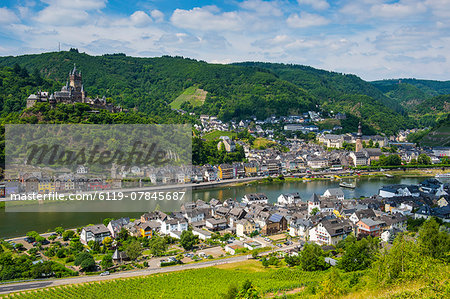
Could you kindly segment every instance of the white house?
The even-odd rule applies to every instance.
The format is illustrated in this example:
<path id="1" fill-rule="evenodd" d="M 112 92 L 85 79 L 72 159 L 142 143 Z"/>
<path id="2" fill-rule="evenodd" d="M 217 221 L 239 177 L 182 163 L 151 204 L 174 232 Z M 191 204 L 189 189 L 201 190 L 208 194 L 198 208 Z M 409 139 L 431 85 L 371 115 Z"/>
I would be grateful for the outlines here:
<path id="1" fill-rule="evenodd" d="M 101 224 L 97 225 L 88 226 L 83 228 L 80 234 L 80 240 L 83 244 L 87 245 L 89 241 L 94 241 L 100 243 L 107 237 L 111 237 L 110 231 L 108 229 L 105 225 Z"/>
<path id="2" fill-rule="evenodd" d="M 161 233 L 165 234 L 169 234 L 173 231 L 180 232 L 184 231 L 188 229 L 188 223 L 186 220 L 180 219 L 166 219 L 162 221 L 158 221 L 161 223 Z"/>
<path id="3" fill-rule="evenodd" d="M 296 193 L 282 194 L 277 198 L 277 203 L 281 205 L 295 204 L 296 203 L 300 201 L 301 201 L 301 197 L 299 193 L 298 192 L 294 192 Z"/>
<path id="4" fill-rule="evenodd" d="M 252 204 L 266 204 L 268 203 L 268 199 L 266 195 L 262 193 L 250 193 L 252 194 L 247 194 L 242 198 L 242 202 Z"/>
<path id="5" fill-rule="evenodd" d="M 341 219 L 327 219 L 322 221 L 309 230 L 309 239 L 314 242 L 320 245 L 336 245 L 340 241 L 344 239 L 353 232 L 352 225 L 348 222 Z"/>
<path id="6" fill-rule="evenodd" d="M 299 219 L 292 220 L 289 224 L 289 235 L 293 237 L 300 237 L 300 239 L 305 240 L 306 240 L 309 235 L 309 230 L 312 226 L 312 222 L 310 220 L 298 218 Z"/>
<path id="7" fill-rule="evenodd" d="M 344 200 L 345 196 L 344 193 L 341 188 L 331 188 L 329 189 L 328 189 L 324 192 L 323 197 L 330 198 L 334 198 L 340 200 Z"/>
<path id="8" fill-rule="evenodd" d="M 206 240 L 210 238 L 211 238 L 211 233 L 205 230 L 197 229 L 194 228 L 192 231 L 192 232 L 194 235 L 200 237 L 198 238 L 202 240 Z"/>

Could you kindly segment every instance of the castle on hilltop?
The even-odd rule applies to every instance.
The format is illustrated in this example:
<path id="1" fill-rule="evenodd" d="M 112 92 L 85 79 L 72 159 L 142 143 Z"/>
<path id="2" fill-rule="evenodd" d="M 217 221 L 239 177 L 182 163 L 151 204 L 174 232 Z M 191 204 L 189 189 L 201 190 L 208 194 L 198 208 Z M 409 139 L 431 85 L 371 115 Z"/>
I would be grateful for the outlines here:
<path id="1" fill-rule="evenodd" d="M 73 70 L 69 72 L 69 79 L 66 84 L 61 89 L 61 91 L 57 91 L 49 95 L 49 92 L 43 91 L 39 91 L 35 94 L 31 94 L 27 99 L 27 108 L 33 107 L 37 103 L 47 102 L 53 106 L 54 106 L 58 103 L 70 104 L 79 103 L 85 103 L 96 109 L 105 109 L 111 112 L 121 112 L 125 110 L 119 106 L 115 106 L 107 102 L 105 97 L 101 98 L 90 98 L 88 97 L 83 85 L 81 71 L 77 70 L 75 63 Z"/>

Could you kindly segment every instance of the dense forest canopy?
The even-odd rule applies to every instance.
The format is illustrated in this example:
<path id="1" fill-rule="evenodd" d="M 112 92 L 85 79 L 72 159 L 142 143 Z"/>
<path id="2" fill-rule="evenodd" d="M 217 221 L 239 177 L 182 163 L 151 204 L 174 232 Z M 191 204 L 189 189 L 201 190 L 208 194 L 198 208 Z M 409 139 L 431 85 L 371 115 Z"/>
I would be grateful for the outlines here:
<path id="1" fill-rule="evenodd" d="M 251 62 L 228 65 L 218 65 L 181 57 L 169 57 L 145 58 L 129 57 L 124 54 L 110 54 L 99 56 L 92 56 L 73 50 L 65 52 L 56 52 L 14 57 L 0 57 L 0 98 L 3 116 L 15 112 L 20 113 L 25 106 L 25 97 L 39 89 L 51 91 L 59 90 L 65 82 L 74 63 L 82 71 L 84 87 L 91 97 L 104 96 L 115 104 L 140 113 L 156 122 L 195 122 L 197 118 L 188 114 L 181 115 L 169 105 L 189 88 L 204 91 L 206 97 L 202 103 L 193 105 L 188 101 L 177 105 L 184 111 L 218 116 L 222 120 L 237 120 L 255 117 L 262 119 L 272 115 L 286 115 L 302 113 L 310 110 L 323 111 L 325 115 L 340 112 L 344 112 L 362 120 L 364 124 L 378 133 L 393 134 L 401 129 L 433 124 L 439 117 L 438 113 L 432 114 L 410 109 L 403 103 L 418 97 L 424 104 L 434 96 L 424 90 L 425 87 L 439 94 L 446 92 L 445 82 L 431 83 L 427 81 L 412 84 L 408 81 L 403 89 L 398 91 L 386 86 L 392 84 L 387 81 L 369 83 L 354 75 L 325 71 L 306 66 L 268 63 Z M 435 110 L 445 107 L 445 101 Z"/>

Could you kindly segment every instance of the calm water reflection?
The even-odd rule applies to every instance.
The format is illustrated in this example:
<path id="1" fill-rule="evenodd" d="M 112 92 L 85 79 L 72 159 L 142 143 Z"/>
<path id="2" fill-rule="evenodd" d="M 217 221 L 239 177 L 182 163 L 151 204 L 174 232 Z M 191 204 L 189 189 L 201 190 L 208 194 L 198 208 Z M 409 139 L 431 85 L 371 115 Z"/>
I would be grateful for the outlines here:
<path id="1" fill-rule="evenodd" d="M 4 238 L 24 235 L 27 231 L 34 230 L 41 232 L 60 226 L 67 228 L 80 226 L 88 224 L 100 223 L 104 218 L 125 216 L 134 217 L 139 217 L 141 213 L 5 213 L 3 209 L 0 213 L 0 237 Z M 275 202 L 278 196 L 282 193 L 299 192 L 303 200 L 307 200 L 313 193 L 323 194 L 324 191 L 329 188 L 339 187 L 339 181 L 311 181 L 309 182 L 295 182 L 234 187 L 223 187 L 214 189 L 198 190 L 193 192 L 193 200 L 201 199 L 207 201 L 212 198 L 216 198 L 222 200 L 229 198 L 238 199 L 242 198 L 244 194 L 249 193 L 261 192 L 266 194 L 271 202 Z M 410 184 L 415 184 L 421 182 L 424 178 L 364 178 L 356 180 L 356 189 L 347 189 L 343 188 L 346 198 L 358 198 L 361 196 L 370 196 L 376 194 L 379 188 L 384 185 L 397 183 Z"/>

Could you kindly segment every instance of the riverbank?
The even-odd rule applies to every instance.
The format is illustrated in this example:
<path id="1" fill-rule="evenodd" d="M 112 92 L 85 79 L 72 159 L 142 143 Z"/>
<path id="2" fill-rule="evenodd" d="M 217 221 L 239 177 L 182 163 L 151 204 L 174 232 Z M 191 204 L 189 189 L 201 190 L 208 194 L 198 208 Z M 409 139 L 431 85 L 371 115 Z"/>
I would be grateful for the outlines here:
<path id="1" fill-rule="evenodd" d="M 32 230 L 39 232 L 46 232 L 60 226 L 67 229 L 69 228 L 80 227 L 90 223 L 102 223 L 103 219 L 108 218 L 119 218 L 123 217 L 138 218 L 146 211 L 138 212 L 103 212 L 99 213 L 89 212 L 85 213 L 69 212 L 16 213 L 8 212 L 4 209 L 0 211 L 0 238 L 9 238 L 21 236 Z M 323 178 L 306 181 L 296 178 L 286 178 L 282 181 L 267 183 L 262 182 L 250 183 L 256 179 L 251 177 L 252 180 L 238 186 L 229 183 L 210 188 L 193 190 L 192 195 L 192 201 L 202 200 L 206 202 L 214 198 L 223 201 L 229 198 L 236 200 L 240 200 L 245 194 L 254 193 L 263 193 L 267 195 L 270 203 L 275 203 L 280 194 L 298 192 L 303 200 L 307 201 L 313 193 L 322 194 L 328 189 L 333 188 L 339 188 L 340 180 Z M 385 176 L 368 176 L 360 175 L 356 180 L 350 178 L 345 180 L 349 181 L 352 180 L 356 183 L 356 188 L 352 189 L 342 188 L 346 199 L 368 197 L 375 195 L 382 186 L 392 184 L 417 184 L 423 181 L 424 176 L 418 177 L 407 177 L 403 174 L 390 179 Z M 427 173 L 423 175 L 431 175 Z"/>
<path id="2" fill-rule="evenodd" d="M 335 174 L 332 172 L 324 172 L 308 174 L 304 175 L 304 177 L 282 176 L 273 178 L 269 177 L 259 178 L 246 182 L 242 182 L 232 183 L 225 186 L 232 186 L 236 187 L 243 186 L 248 186 L 262 184 L 271 184 L 291 182 L 304 182 L 329 180 L 333 181 L 336 180 L 340 180 L 366 178 L 383 178 L 393 176 L 392 178 L 423 178 L 434 177 L 435 175 L 445 173 L 438 169 L 432 168 L 430 169 L 416 169 L 394 170 L 390 170 L 371 172 L 366 171 L 356 172 L 352 174 L 341 175 Z"/>

